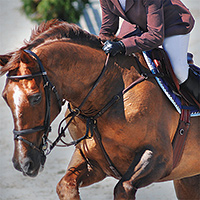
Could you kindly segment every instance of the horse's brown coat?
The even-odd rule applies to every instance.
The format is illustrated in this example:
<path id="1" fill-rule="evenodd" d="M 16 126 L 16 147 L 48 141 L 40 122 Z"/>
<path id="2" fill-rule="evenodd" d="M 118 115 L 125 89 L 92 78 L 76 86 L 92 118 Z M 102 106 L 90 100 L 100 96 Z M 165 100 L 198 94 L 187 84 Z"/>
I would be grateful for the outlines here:
<path id="1" fill-rule="evenodd" d="M 113 163 L 123 176 L 115 188 L 115 199 L 134 199 L 137 188 L 143 187 L 157 181 L 176 180 L 198 175 L 200 171 L 199 151 L 200 145 L 200 134 L 199 118 L 191 118 L 191 125 L 182 158 L 179 165 L 172 171 L 172 146 L 170 140 L 178 125 L 179 115 L 161 91 L 154 79 L 149 79 L 136 86 L 125 94 L 122 100 L 121 99 L 97 120 L 98 128 L 102 138 L 102 142 Z M 61 98 L 68 100 L 74 107 L 78 107 L 101 72 L 106 57 L 101 48 L 101 44 L 97 37 L 83 31 L 74 25 L 70 25 L 64 22 L 52 21 L 42 25 L 34 31 L 29 42 L 17 52 L 6 55 L 0 57 L 2 75 L 8 71 L 12 75 L 30 74 L 38 71 L 38 66 L 34 59 L 22 50 L 30 49 L 37 54 L 45 67 L 49 78 L 56 87 Z M 103 179 L 107 176 L 115 176 L 109 168 L 95 137 L 83 141 L 77 145 L 65 176 L 61 180 L 56 188 L 60 199 L 79 199 L 78 187 L 89 185 Z M 30 80 L 7 80 L 3 95 L 13 114 L 15 128 L 23 129 L 41 125 L 44 119 L 45 102 L 41 76 Z M 126 57 L 119 55 L 110 58 L 107 71 L 101 81 L 82 108 L 81 113 L 92 117 L 105 106 L 113 96 L 117 94 L 140 76 L 134 56 Z M 13 161 L 16 168 L 26 174 L 33 176 L 37 175 L 40 165 L 40 157 L 39 153 L 20 141 L 15 140 L 15 149 Z M 69 129 L 72 138 L 77 139 L 85 134 L 85 121 L 76 117 Z M 22 103 L 18 106 L 20 116 L 15 116 L 15 106 L 13 96 L 14 88 L 17 84 L 23 94 Z M 31 106 L 28 97 L 39 91 L 42 95 L 42 101 L 36 105 Z M 39 146 L 41 139 L 42 133 L 35 133 L 25 137 L 30 141 Z M 52 93 L 51 122 L 58 113 L 56 100 Z M 141 54 L 136 54 L 143 66 L 143 70 L 148 70 Z M 176 188 L 180 197 L 181 190 L 181 184 L 176 181 Z"/>

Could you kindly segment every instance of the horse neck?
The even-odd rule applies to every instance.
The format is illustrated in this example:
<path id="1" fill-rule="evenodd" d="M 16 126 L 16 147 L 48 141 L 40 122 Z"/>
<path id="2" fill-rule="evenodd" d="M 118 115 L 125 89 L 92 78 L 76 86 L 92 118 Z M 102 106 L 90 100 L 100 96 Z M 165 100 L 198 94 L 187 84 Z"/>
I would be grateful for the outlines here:
<path id="1" fill-rule="evenodd" d="M 105 63 L 106 56 L 101 49 L 96 49 L 78 44 L 67 42 L 55 42 L 50 44 L 39 47 L 36 51 L 45 67 L 50 80 L 56 86 L 58 91 L 62 98 L 72 103 L 73 106 L 78 107 L 94 84 L 97 78 L 100 74 L 102 70 Z M 108 69 L 97 87 L 88 99 L 88 100 L 83 107 L 83 110 L 99 109 L 92 106 L 92 102 L 94 102 L 98 105 L 107 101 L 103 91 L 107 91 L 107 93 L 111 93 L 110 83 L 109 78 L 113 79 L 116 78 L 116 70 Z"/>
<path id="2" fill-rule="evenodd" d="M 48 45 L 38 48 L 38 52 L 43 63 L 47 64 L 45 67 L 47 71 L 48 75 L 50 79 L 56 86 L 58 91 L 62 98 L 70 102 L 74 107 L 78 107 L 86 96 L 94 84 L 97 78 L 100 74 L 102 70 L 105 63 L 106 57 L 102 50 L 68 42 L 55 42 Z M 85 114 L 92 115 L 98 112 L 105 104 L 109 102 L 113 96 L 117 94 L 135 79 L 139 74 L 134 66 L 138 65 L 133 57 L 126 57 L 118 56 L 116 57 L 112 57 L 109 59 L 107 68 L 105 73 L 98 85 L 95 89 L 91 94 L 83 106 L 82 110 Z"/>

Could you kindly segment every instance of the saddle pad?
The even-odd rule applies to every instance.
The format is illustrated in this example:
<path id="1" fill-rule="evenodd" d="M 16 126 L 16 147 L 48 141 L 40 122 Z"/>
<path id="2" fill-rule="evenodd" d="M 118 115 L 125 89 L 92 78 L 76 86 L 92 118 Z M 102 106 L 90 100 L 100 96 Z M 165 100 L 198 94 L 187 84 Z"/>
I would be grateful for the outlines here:
<path id="1" fill-rule="evenodd" d="M 191 117 L 195 117 L 200 116 L 200 111 L 197 107 L 193 106 L 182 106 L 180 97 L 178 96 L 169 88 L 167 83 L 160 77 L 155 77 L 156 80 L 158 84 L 161 88 L 162 90 L 174 106 L 178 113 L 181 114 L 181 110 L 183 109 L 187 109 L 190 110 L 191 114 Z M 152 74 L 157 74 L 159 73 L 154 63 L 150 57 L 150 52 L 146 51 L 144 51 L 142 52 L 145 60 Z"/>

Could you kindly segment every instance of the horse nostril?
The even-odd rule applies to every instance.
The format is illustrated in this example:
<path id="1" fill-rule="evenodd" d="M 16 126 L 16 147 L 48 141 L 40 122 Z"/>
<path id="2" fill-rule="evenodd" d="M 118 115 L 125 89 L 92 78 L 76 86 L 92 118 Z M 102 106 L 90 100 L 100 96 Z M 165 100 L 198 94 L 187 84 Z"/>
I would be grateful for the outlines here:
<path id="1" fill-rule="evenodd" d="M 33 162 L 30 158 L 26 158 L 23 163 L 22 168 L 22 170 L 25 174 L 28 173 L 32 171 L 34 167 L 34 163 Z"/>

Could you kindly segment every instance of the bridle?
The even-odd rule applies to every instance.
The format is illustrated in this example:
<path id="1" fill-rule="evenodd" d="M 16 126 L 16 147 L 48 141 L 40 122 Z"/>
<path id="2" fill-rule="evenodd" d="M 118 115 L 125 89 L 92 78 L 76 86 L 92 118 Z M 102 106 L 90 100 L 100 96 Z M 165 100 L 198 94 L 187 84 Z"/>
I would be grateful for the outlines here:
<path id="1" fill-rule="evenodd" d="M 40 72 L 35 73 L 31 74 L 15 76 L 11 76 L 8 74 L 7 73 L 7 78 L 10 79 L 28 79 L 33 78 L 38 76 L 42 76 L 43 80 L 43 85 L 45 93 L 45 99 L 46 107 L 45 114 L 44 125 L 42 126 L 37 126 L 33 128 L 21 130 L 13 130 L 14 138 L 16 140 L 20 140 L 24 142 L 30 146 L 34 149 L 37 150 L 43 154 L 44 154 L 44 152 L 47 148 L 47 136 L 50 131 L 51 131 L 50 120 L 50 104 L 51 90 L 52 90 L 56 97 L 58 104 L 59 113 L 63 104 L 63 103 L 59 96 L 55 86 L 51 83 L 44 68 L 42 63 L 37 55 L 33 52 L 29 50 L 23 50 L 35 58 L 39 66 L 40 70 Z M 44 131 L 42 138 L 42 143 L 39 148 L 34 144 L 26 139 L 23 138 L 25 135 L 34 133 L 40 131 Z"/>
<path id="2" fill-rule="evenodd" d="M 50 121 L 50 94 L 52 89 L 57 99 L 59 110 L 60 111 L 64 101 L 60 99 L 57 91 L 55 87 L 51 83 L 43 66 L 39 58 L 36 54 L 29 50 L 23 50 L 28 53 L 35 58 L 38 63 L 40 70 L 40 72 L 32 74 L 25 75 L 13 76 L 7 75 L 7 79 L 24 79 L 33 78 L 37 76 L 42 76 L 43 78 L 46 102 L 46 109 L 45 114 L 44 125 L 35 127 L 30 129 L 18 130 L 13 130 L 15 140 L 20 140 L 24 142 L 34 149 L 39 151 L 45 156 L 49 154 L 55 146 L 67 146 L 76 145 L 83 140 L 88 138 L 92 138 L 94 133 L 99 145 L 109 166 L 109 167 L 116 177 L 120 178 L 121 174 L 114 165 L 108 155 L 101 141 L 101 136 L 98 130 L 97 125 L 97 119 L 101 116 L 114 104 L 122 98 L 124 94 L 136 85 L 151 77 L 160 76 L 157 74 L 155 75 L 151 73 L 144 73 L 142 70 L 141 64 L 136 56 L 135 57 L 137 63 L 139 68 L 140 77 L 126 88 L 113 97 L 110 102 L 109 102 L 94 116 L 89 117 L 81 114 L 81 108 L 85 103 L 92 92 L 96 87 L 99 83 L 105 72 L 106 71 L 109 59 L 109 53 L 107 56 L 106 61 L 102 70 L 99 76 L 94 83 L 93 87 L 90 90 L 78 108 L 72 109 L 68 106 L 70 113 L 60 122 L 58 130 L 58 135 L 54 142 L 51 142 L 48 138 L 48 134 L 51 130 Z M 61 137 L 65 137 L 65 132 L 68 127 L 75 117 L 78 117 L 82 119 L 86 120 L 86 132 L 84 136 L 80 138 L 69 143 L 64 142 Z M 40 131 L 44 131 L 42 139 L 42 144 L 38 147 L 29 141 L 23 138 L 25 135 L 34 133 Z M 69 118 L 70 118 L 66 125 L 62 128 L 62 123 Z M 47 141 L 51 143 L 49 149 L 47 149 L 48 145 Z M 60 141 L 65 145 L 56 145 Z"/>
<path id="3" fill-rule="evenodd" d="M 43 155 L 48 155 L 55 146 L 63 146 L 61 145 L 56 145 L 59 141 L 63 142 L 65 146 L 68 146 L 75 145 L 81 141 L 82 140 L 88 138 L 88 130 L 85 136 L 77 140 L 70 143 L 65 143 L 62 139 L 65 135 L 65 131 L 68 127 L 74 118 L 80 114 L 80 111 L 82 107 L 92 92 L 96 87 L 105 73 L 107 64 L 109 57 L 108 55 L 106 62 L 106 63 L 101 73 L 95 82 L 93 86 L 84 99 L 78 108 L 71 110 L 70 108 L 70 114 L 62 120 L 59 126 L 58 132 L 58 136 L 53 143 L 48 138 L 48 134 L 51 130 L 50 121 L 50 98 L 51 90 L 53 91 L 56 97 L 58 104 L 59 108 L 59 112 L 60 112 L 63 104 L 64 104 L 65 100 L 61 100 L 59 96 L 55 86 L 51 83 L 49 79 L 42 63 L 38 56 L 33 52 L 29 50 L 23 50 L 35 58 L 39 66 L 40 70 L 41 71 L 33 74 L 19 75 L 10 76 L 12 75 L 7 74 L 7 78 L 10 79 L 28 79 L 33 78 L 38 76 L 42 76 L 43 78 L 43 85 L 45 93 L 46 110 L 45 113 L 44 125 L 42 126 L 37 126 L 33 128 L 20 130 L 13 130 L 14 138 L 14 140 L 21 140 L 34 149 L 38 151 Z M 39 148 L 34 144 L 26 139 L 24 139 L 24 136 L 40 131 L 44 131 L 42 138 L 42 143 Z M 61 127 L 62 123 L 69 117 L 71 117 L 64 129 Z M 48 145 L 48 141 L 49 143 L 50 141 L 51 145 L 47 151 Z"/>

